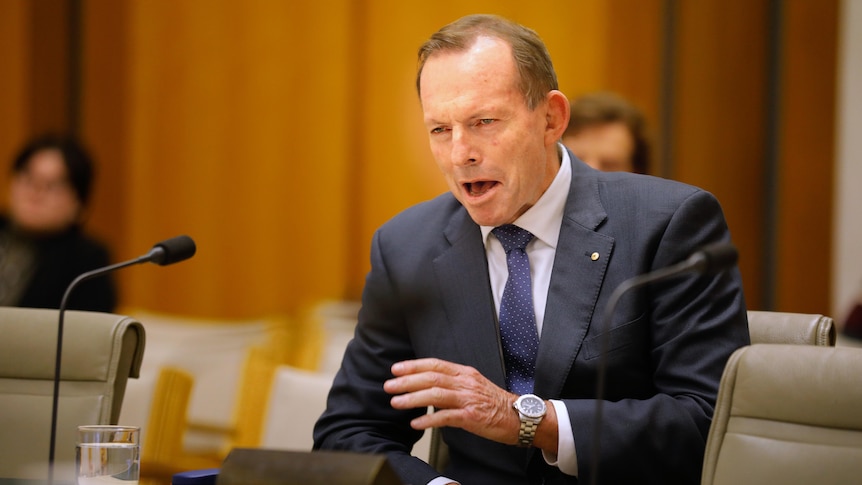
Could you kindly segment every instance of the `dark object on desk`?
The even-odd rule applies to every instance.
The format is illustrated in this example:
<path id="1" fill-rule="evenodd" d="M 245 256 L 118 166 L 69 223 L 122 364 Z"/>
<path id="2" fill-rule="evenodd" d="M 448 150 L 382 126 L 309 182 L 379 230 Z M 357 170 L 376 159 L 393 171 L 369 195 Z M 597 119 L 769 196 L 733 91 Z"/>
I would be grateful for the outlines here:
<path id="1" fill-rule="evenodd" d="M 218 485 L 404 485 L 389 465 L 385 455 L 377 455 L 330 451 L 303 452 L 263 449 L 237 448 L 232 450 L 224 461 L 218 476 Z"/>
<path id="2" fill-rule="evenodd" d="M 197 470 L 178 473 L 173 475 L 171 485 L 215 485 L 220 469 L 218 468 L 211 468 L 209 469 Z"/>

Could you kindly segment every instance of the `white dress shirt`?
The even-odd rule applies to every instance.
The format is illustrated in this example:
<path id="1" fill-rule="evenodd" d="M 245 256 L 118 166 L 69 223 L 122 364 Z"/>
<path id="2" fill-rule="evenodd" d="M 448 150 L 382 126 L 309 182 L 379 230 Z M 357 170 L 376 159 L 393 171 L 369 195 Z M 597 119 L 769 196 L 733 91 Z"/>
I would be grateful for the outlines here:
<path id="1" fill-rule="evenodd" d="M 562 160 L 560 169 L 549 187 L 536 203 L 516 220 L 512 223 L 530 232 L 536 237 L 526 247 L 530 265 L 534 310 L 538 333 L 541 338 L 545 310 L 549 286 L 564 210 L 572 179 L 571 162 L 567 151 L 562 145 L 558 145 Z M 556 456 L 543 452 L 543 456 L 548 465 L 557 466 L 564 474 L 577 476 L 577 457 L 575 451 L 574 436 L 566 407 L 562 401 L 550 400 L 556 411 L 558 422 L 558 452 Z M 501 299 L 508 276 L 508 270 L 505 251 L 497 238 L 491 232 L 494 226 L 480 226 L 487 257 L 492 292 L 498 317 Z M 444 477 L 438 477 L 427 485 L 443 485 L 454 481 Z"/>

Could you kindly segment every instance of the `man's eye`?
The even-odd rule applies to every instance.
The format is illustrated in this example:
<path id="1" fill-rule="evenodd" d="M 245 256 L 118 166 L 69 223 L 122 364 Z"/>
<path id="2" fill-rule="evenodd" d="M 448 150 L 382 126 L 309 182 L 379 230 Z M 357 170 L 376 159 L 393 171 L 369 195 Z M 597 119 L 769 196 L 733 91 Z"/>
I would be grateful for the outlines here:
<path id="1" fill-rule="evenodd" d="M 480 124 L 485 125 L 489 125 L 491 124 L 496 120 L 492 119 L 481 119 L 480 122 Z"/>
<path id="2" fill-rule="evenodd" d="M 437 134 L 442 133 L 446 131 L 446 128 L 442 127 L 435 127 L 437 128 L 433 128 L 431 131 L 432 134 Z"/>

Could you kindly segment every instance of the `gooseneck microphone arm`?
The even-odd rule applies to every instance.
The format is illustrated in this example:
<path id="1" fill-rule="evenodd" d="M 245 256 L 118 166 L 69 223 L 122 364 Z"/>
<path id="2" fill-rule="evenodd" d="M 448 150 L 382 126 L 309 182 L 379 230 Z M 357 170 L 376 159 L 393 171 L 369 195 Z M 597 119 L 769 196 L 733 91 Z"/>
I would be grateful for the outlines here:
<path id="1" fill-rule="evenodd" d="M 605 388 L 605 383 L 607 368 L 607 355 L 609 343 L 609 332 L 614 312 L 622 296 L 630 290 L 661 281 L 687 273 L 694 272 L 702 274 L 717 274 L 737 263 L 738 255 L 736 247 L 730 242 L 720 242 L 705 246 L 682 262 L 625 280 L 613 291 L 607 302 L 601 323 L 600 344 L 600 359 L 597 370 L 595 398 L 595 406 L 591 447 L 592 458 L 591 463 L 591 484 L 596 485 L 597 481 L 600 458 L 602 410 Z"/>
<path id="2" fill-rule="evenodd" d="M 192 257 L 196 251 L 196 246 L 193 240 L 188 236 L 182 235 L 158 243 L 146 254 L 137 258 L 96 269 L 82 274 L 75 278 L 68 286 L 60 303 L 59 312 L 55 361 L 49 454 L 48 483 L 53 484 L 59 397 L 59 388 L 61 377 L 61 363 L 64 327 L 64 316 L 68 301 L 72 292 L 80 283 L 125 267 L 151 262 L 162 266 L 179 262 Z"/>

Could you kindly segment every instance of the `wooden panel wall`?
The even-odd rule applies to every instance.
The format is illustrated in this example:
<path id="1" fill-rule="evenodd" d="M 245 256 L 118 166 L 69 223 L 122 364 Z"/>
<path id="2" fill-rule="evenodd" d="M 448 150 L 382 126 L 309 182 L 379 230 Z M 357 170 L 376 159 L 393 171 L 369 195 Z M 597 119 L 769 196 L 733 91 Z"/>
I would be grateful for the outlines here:
<path id="1" fill-rule="evenodd" d="M 72 87 L 70 67 L 70 30 L 71 0 L 48 0 L 37 2 L 22 0 L 0 1 L 0 94 L 0 155 L 3 163 L 0 172 L 0 184 L 4 208 L 7 195 L 8 163 L 20 147 L 23 140 L 35 133 L 70 130 L 73 122 L 70 101 Z"/>
<path id="2" fill-rule="evenodd" d="M 779 134 L 779 170 L 776 178 L 778 189 L 776 205 L 780 208 L 777 221 L 774 307 L 791 311 L 828 314 L 830 307 L 832 255 L 835 130 L 835 115 L 838 6 L 837 1 L 784 1 L 782 41 L 783 51 L 780 77 L 782 84 L 780 103 L 781 111 Z"/>
<path id="3" fill-rule="evenodd" d="M 671 178 L 699 186 L 715 194 L 723 206 L 734 240 L 740 251 L 740 263 L 748 304 L 758 309 L 762 300 L 762 239 L 768 235 L 768 223 L 765 219 L 767 143 L 768 10 L 766 2 L 752 2 L 748 0 L 727 0 L 720 2 L 677 2 L 677 36 L 673 39 L 674 65 L 673 121 L 669 135 L 672 167 Z"/>
<path id="4" fill-rule="evenodd" d="M 608 26 L 606 34 L 607 49 L 603 56 L 607 59 L 606 75 L 600 84 L 590 89 L 602 89 L 621 93 L 642 111 L 647 121 L 647 133 L 650 139 L 652 162 L 649 173 L 661 175 L 658 162 L 663 152 L 663 135 L 660 129 L 660 121 L 669 107 L 662 105 L 662 86 L 665 81 L 663 69 L 664 58 L 663 54 L 665 35 L 665 0 L 609 0 L 608 5 Z"/>
<path id="5" fill-rule="evenodd" d="M 111 0 L 90 0 L 82 4 L 81 49 L 79 72 L 81 89 L 79 131 L 82 137 L 88 144 L 98 168 L 91 203 L 93 209 L 87 226 L 88 230 L 111 247 L 116 260 L 134 258 L 146 249 L 147 241 L 131 241 L 128 236 L 129 227 L 135 223 L 128 211 L 127 188 L 125 183 L 128 166 L 127 148 L 129 141 L 129 84 L 128 80 L 129 32 L 128 3 Z M 134 275 L 118 274 L 124 283 L 128 276 L 137 277 L 137 268 Z M 128 291 L 123 291 L 123 300 L 128 302 Z"/>
<path id="6" fill-rule="evenodd" d="M 90 229 L 110 242 L 118 259 L 141 255 L 153 242 L 184 232 L 195 237 L 200 253 L 191 261 L 170 268 L 138 267 L 121 274 L 123 305 L 176 313 L 228 317 L 297 312 L 321 300 L 358 297 L 367 270 L 370 236 L 380 224 L 403 208 L 446 190 L 430 155 L 414 85 L 416 48 L 436 28 L 464 14 L 480 11 L 502 14 L 534 28 L 544 38 L 554 58 L 563 91 L 571 97 L 597 89 L 612 89 L 635 101 L 650 119 L 659 152 L 670 155 L 670 176 L 711 189 L 722 202 L 738 245 L 749 306 L 760 309 L 774 291 L 777 309 L 826 311 L 828 287 L 810 281 L 828 281 L 829 263 L 809 256 L 819 246 L 828 252 L 829 198 L 810 195 L 830 191 L 835 25 L 837 0 L 781 2 L 781 106 L 779 178 L 768 169 L 769 42 L 776 0 L 622 0 L 462 1 L 444 0 L 430 4 L 389 0 L 316 4 L 284 2 L 81 0 L 80 66 L 80 119 L 63 122 L 79 130 L 100 163 Z M 32 80 L 47 36 L 53 46 L 68 44 L 61 31 L 73 0 L 0 1 L 0 115 L 0 152 L 8 157 L 49 113 L 68 113 L 66 101 L 42 96 L 50 88 Z M 763 242 L 773 229 L 780 240 L 774 273 L 765 272 Z M 776 217 L 769 216 L 764 198 L 777 183 Z M 58 73 L 54 82 L 68 89 L 74 84 Z M 672 120 L 669 130 L 659 133 L 664 118 Z M 61 58 L 51 69 L 68 67 Z M 668 82 L 675 88 L 663 99 Z"/>
<path id="7" fill-rule="evenodd" d="M 26 0 L 11 0 L 0 2 L 0 64 L 0 163 L 0 196 L 2 196 L 2 207 L 6 206 L 8 175 L 7 165 L 18 149 L 18 145 L 29 135 L 29 65 L 32 59 L 29 33 L 31 26 L 29 19 L 30 5 Z"/>
<path id="8" fill-rule="evenodd" d="M 134 2 L 130 3 L 129 106 L 128 174 L 125 180 L 130 219 L 129 240 L 137 245 L 186 232 L 197 240 L 200 254 L 187 264 L 159 271 L 142 271 L 127 280 L 128 302 L 169 311 L 232 316 L 297 312 L 302 304 L 327 296 L 340 296 L 343 285 L 345 219 L 348 215 L 346 168 L 350 147 L 343 143 L 350 128 L 343 114 L 348 107 L 350 51 L 347 2 L 310 4 L 290 2 L 214 2 L 200 0 L 179 2 Z"/>

